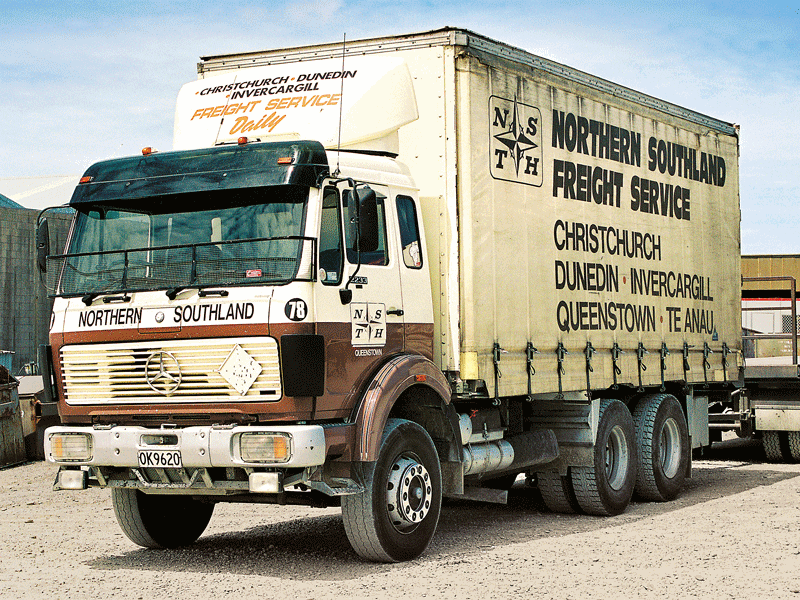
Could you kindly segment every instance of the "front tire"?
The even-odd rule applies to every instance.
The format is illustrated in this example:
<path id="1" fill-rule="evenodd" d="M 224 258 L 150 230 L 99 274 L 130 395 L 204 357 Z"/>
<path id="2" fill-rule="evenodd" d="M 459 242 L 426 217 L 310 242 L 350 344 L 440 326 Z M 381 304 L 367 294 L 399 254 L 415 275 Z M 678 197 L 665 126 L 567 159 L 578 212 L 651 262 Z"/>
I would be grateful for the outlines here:
<path id="1" fill-rule="evenodd" d="M 138 490 L 129 488 L 112 488 L 112 503 L 117 520 L 122 530 L 129 539 L 136 544 L 146 548 L 174 548 L 187 545 L 196 541 L 207 527 L 213 512 L 214 504 L 200 502 L 190 497 L 182 496 L 146 494 Z"/>
<path id="2" fill-rule="evenodd" d="M 579 505 L 584 512 L 591 515 L 610 516 L 622 513 L 628 505 L 632 496 L 637 474 L 637 455 L 634 441 L 635 431 L 632 417 L 626 405 L 619 400 L 603 399 L 600 405 L 598 428 L 594 451 L 594 464 L 590 467 L 574 467 L 570 469 L 572 487 Z"/>
<path id="3" fill-rule="evenodd" d="M 656 501 L 666 501 L 674 499 L 680 491 L 684 483 L 689 459 L 689 448 L 688 427 L 680 405 L 674 396 L 666 394 L 659 394 L 644 397 L 637 405 L 633 412 L 639 465 L 635 488 L 636 495 L 643 500 Z"/>
<path id="4" fill-rule="evenodd" d="M 362 558 L 378 562 L 397 562 L 416 558 L 427 548 L 436 530 L 441 509 L 442 491 L 440 463 L 436 449 L 428 433 L 419 425 L 410 420 L 389 419 L 383 433 L 379 455 L 374 467 L 365 474 L 364 493 L 342 497 L 342 511 L 345 530 L 352 547 Z"/>

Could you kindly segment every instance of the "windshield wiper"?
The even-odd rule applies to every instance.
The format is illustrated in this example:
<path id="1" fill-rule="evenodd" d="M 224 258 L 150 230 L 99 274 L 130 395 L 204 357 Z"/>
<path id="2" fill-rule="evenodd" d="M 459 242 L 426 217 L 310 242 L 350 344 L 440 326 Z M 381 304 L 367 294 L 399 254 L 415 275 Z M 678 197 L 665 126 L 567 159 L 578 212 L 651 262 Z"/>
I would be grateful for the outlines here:
<path id="1" fill-rule="evenodd" d="M 125 303 L 130 302 L 131 296 L 127 292 L 123 292 L 122 295 L 112 296 L 107 296 L 103 298 L 103 303 L 107 304 L 110 303 Z"/>
<path id="2" fill-rule="evenodd" d="M 215 296 L 226 297 L 229 295 L 229 291 L 222 289 L 201 289 L 198 293 L 199 297 Z"/>
<path id="3" fill-rule="evenodd" d="M 184 286 L 178 286 L 165 291 L 166 296 L 170 300 L 175 300 L 178 294 L 189 288 Z"/>
<path id="4" fill-rule="evenodd" d="M 86 306 L 90 306 L 95 299 L 102 294 L 99 292 L 93 292 L 85 294 L 81 299 Z"/>
<path id="5" fill-rule="evenodd" d="M 124 292 L 120 295 L 112 296 L 107 294 L 111 292 L 92 292 L 84 295 L 81 299 L 86 306 L 90 306 L 99 296 L 107 295 L 102 299 L 105 304 L 118 302 L 123 303 L 131 301 L 131 296 L 126 292 Z"/>

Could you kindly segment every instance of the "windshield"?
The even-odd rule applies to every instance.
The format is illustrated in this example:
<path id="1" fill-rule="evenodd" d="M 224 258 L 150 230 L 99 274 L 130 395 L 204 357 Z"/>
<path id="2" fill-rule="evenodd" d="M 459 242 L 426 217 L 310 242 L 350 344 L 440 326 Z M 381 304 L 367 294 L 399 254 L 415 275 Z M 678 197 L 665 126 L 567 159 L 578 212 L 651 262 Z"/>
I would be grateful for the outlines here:
<path id="1" fill-rule="evenodd" d="M 284 283 L 297 278 L 309 278 L 314 271 L 310 261 L 313 255 L 312 240 L 303 237 L 308 189 L 298 187 L 275 187 L 163 197 L 149 205 L 79 207 L 67 255 L 50 257 L 56 264 L 47 266 L 53 290 L 60 284 L 60 294 L 65 295 L 246 284 Z M 300 273 L 304 255 L 307 259 Z"/>

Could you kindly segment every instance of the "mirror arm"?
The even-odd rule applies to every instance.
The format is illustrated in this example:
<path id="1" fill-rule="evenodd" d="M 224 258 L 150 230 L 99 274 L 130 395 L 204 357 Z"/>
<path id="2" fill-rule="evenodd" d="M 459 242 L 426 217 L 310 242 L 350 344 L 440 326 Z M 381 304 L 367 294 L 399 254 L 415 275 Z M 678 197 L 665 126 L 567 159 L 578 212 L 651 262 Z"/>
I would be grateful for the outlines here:
<path id="1" fill-rule="evenodd" d="M 47 273 L 47 257 L 50 251 L 49 227 L 47 219 L 42 217 L 41 212 L 39 218 L 37 221 L 36 242 L 37 264 L 40 273 Z"/>
<path id="2" fill-rule="evenodd" d="M 357 262 L 355 271 L 351 275 L 346 282 L 345 287 L 339 290 L 340 300 L 343 305 L 348 305 L 352 300 L 353 291 L 349 288 L 360 269 L 361 264 L 360 237 L 360 205 L 356 191 L 356 186 L 355 182 L 351 177 L 337 181 L 346 181 L 350 187 L 352 199 L 356 207 L 356 217 L 355 228 L 357 256 Z"/>

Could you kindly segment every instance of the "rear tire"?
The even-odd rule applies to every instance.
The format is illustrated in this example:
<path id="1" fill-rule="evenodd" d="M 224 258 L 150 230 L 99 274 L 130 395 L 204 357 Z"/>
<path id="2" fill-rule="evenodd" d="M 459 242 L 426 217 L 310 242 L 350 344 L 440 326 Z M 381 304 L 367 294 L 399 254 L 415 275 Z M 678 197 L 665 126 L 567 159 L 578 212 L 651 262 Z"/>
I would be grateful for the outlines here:
<path id="1" fill-rule="evenodd" d="M 762 434 L 762 444 L 766 457 L 769 462 L 783 462 L 785 457 L 781 445 L 780 432 L 776 431 L 764 431 Z"/>
<path id="2" fill-rule="evenodd" d="M 389 419 L 384 430 L 378 458 L 373 469 L 366 474 L 363 494 L 342 496 L 342 512 L 345 531 L 354 550 L 363 558 L 378 562 L 395 562 L 414 559 L 426 549 L 436 530 L 441 508 L 442 492 L 440 463 L 436 449 L 428 433 L 417 423 L 401 419 Z"/>
<path id="3" fill-rule="evenodd" d="M 789 452 L 792 462 L 800 462 L 800 432 L 796 431 L 791 431 L 793 432 L 788 432 L 788 440 Z"/>
<path id="4" fill-rule="evenodd" d="M 193 543 L 200 537 L 210 521 L 215 504 L 200 502 L 191 497 L 171 495 L 146 494 L 138 490 L 129 488 L 112 488 L 112 503 L 117 520 L 122 530 L 129 539 L 136 544 L 148 548 L 175 548 Z"/>
<path id="5" fill-rule="evenodd" d="M 689 448 L 688 427 L 680 405 L 674 395 L 658 394 L 642 398 L 632 414 L 636 432 L 636 443 L 639 467 L 634 492 L 640 499 L 652 501 L 666 501 L 674 499 L 680 491 L 684 483 L 689 459 Z"/>
<path id="6" fill-rule="evenodd" d="M 632 417 L 627 407 L 619 400 L 603 399 L 600 405 L 598 428 L 594 451 L 594 464 L 590 467 L 572 467 L 570 471 L 572 485 L 578 504 L 584 512 L 591 515 L 610 516 L 622 513 L 630 502 L 636 480 L 637 468 L 637 457 L 635 445 L 635 431 Z"/>
<path id="7" fill-rule="evenodd" d="M 570 481 L 568 476 L 562 476 L 556 472 L 537 472 L 536 475 L 537 484 L 543 503 L 550 511 L 558 513 L 572 514 L 578 512 L 580 508 L 575 499 L 574 494 L 570 486 Z"/>

